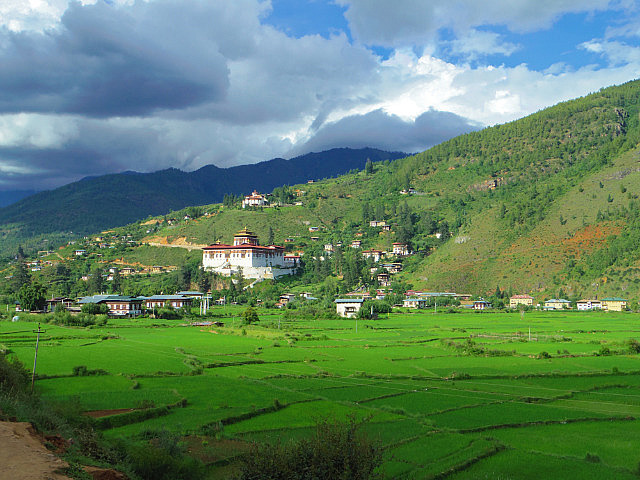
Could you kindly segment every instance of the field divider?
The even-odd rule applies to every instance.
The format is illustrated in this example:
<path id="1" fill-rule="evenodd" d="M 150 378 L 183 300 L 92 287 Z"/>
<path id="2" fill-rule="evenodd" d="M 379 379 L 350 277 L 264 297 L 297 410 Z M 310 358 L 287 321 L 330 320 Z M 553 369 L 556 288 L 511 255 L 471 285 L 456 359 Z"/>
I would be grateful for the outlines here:
<path id="1" fill-rule="evenodd" d="M 575 423 L 592 422 L 628 421 L 634 421 L 638 418 L 630 416 L 613 416 L 609 417 L 587 417 L 558 420 L 542 420 L 538 421 L 514 423 L 493 425 L 463 429 L 453 430 L 457 433 L 465 434 L 470 433 L 476 433 L 494 430 L 513 428 L 523 428 L 548 425 L 559 425 Z"/>
<path id="2" fill-rule="evenodd" d="M 502 444 L 498 444 L 474 457 L 470 458 L 459 464 L 455 465 L 444 471 L 437 474 L 432 477 L 435 480 L 439 480 L 444 479 L 452 475 L 463 471 L 482 460 L 496 455 L 509 448 Z"/>
<path id="3" fill-rule="evenodd" d="M 262 415 L 279 411 L 293 405 L 312 402 L 322 400 L 319 398 L 312 398 L 308 399 L 304 399 L 287 403 L 273 402 L 275 403 L 269 406 L 257 409 L 245 413 L 224 418 L 218 421 L 206 424 L 200 427 L 200 431 L 205 431 L 220 424 L 224 426 L 230 425 Z"/>
<path id="4" fill-rule="evenodd" d="M 114 415 L 94 419 L 94 425 L 99 429 L 103 430 L 141 422 L 148 419 L 155 418 L 169 414 L 173 409 L 186 407 L 188 402 L 184 397 L 174 403 L 162 406 L 138 410 L 134 410 L 130 412 Z"/>

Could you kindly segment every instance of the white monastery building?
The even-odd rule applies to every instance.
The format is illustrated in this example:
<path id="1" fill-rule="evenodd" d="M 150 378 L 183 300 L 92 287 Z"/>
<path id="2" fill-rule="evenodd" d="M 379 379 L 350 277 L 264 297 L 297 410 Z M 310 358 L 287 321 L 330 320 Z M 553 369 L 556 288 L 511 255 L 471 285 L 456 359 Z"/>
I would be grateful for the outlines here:
<path id="1" fill-rule="evenodd" d="M 294 273 L 300 258 L 296 256 L 289 256 L 285 258 L 283 246 L 260 246 L 256 235 L 245 228 L 235 235 L 233 245 L 215 244 L 203 248 L 203 270 L 222 274 L 226 276 L 230 276 L 240 272 L 246 278 L 261 279 L 271 279 Z"/>
<path id="2" fill-rule="evenodd" d="M 242 208 L 249 206 L 253 206 L 258 207 L 267 205 L 268 202 L 265 195 L 260 194 L 254 190 L 251 195 L 245 196 L 242 202 Z"/>

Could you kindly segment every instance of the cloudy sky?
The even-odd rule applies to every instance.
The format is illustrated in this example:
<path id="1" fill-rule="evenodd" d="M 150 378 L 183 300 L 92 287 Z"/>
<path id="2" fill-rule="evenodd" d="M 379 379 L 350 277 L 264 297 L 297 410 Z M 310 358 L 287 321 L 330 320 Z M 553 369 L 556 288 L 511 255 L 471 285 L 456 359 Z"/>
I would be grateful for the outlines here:
<path id="1" fill-rule="evenodd" d="M 0 0 L 0 190 L 52 188 L 86 176 L 130 170 L 151 171 L 172 167 L 191 171 L 207 164 L 229 166 L 345 146 L 378 148 L 416 152 L 466 131 L 509 121 L 562 101 L 640 77 L 640 4 L 633 0 L 84 0 Z"/>

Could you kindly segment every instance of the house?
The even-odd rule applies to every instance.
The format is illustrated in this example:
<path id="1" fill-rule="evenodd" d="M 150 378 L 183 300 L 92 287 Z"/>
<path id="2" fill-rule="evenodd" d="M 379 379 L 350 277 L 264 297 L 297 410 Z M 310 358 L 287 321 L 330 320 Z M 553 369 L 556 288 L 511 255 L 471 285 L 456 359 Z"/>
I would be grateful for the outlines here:
<path id="1" fill-rule="evenodd" d="M 583 299 L 585 300 L 581 300 L 576 303 L 577 309 L 577 310 L 581 311 L 588 310 L 602 309 L 603 306 L 601 301 L 599 300 L 595 300 Z"/>
<path id="2" fill-rule="evenodd" d="M 109 315 L 116 317 L 134 317 L 140 315 L 142 312 L 142 304 L 145 300 L 144 297 L 134 297 L 118 295 L 95 295 L 81 298 L 78 302 L 80 304 L 106 304 L 109 308 Z"/>
<path id="3" fill-rule="evenodd" d="M 315 226 L 311 226 L 309 227 L 308 228 L 309 232 L 315 232 L 319 231 L 319 227 Z"/>
<path id="4" fill-rule="evenodd" d="M 370 227 L 382 227 L 386 225 L 386 223 L 385 221 L 381 221 L 374 220 L 370 221 Z"/>
<path id="5" fill-rule="evenodd" d="M 520 305 L 529 306 L 533 306 L 533 297 L 530 296 L 525 294 L 526 295 L 515 295 L 511 297 L 510 298 L 510 305 L 509 303 L 510 308 L 516 308 Z"/>
<path id="6" fill-rule="evenodd" d="M 385 264 L 381 265 L 383 269 L 384 268 L 391 274 L 395 274 L 401 272 L 402 270 L 402 264 L 400 263 L 388 263 L 390 264 Z"/>
<path id="7" fill-rule="evenodd" d="M 384 231 L 390 231 L 391 229 L 391 225 L 386 224 L 381 226 L 383 232 Z"/>
<path id="8" fill-rule="evenodd" d="M 335 299 L 336 307 L 338 316 L 350 318 L 355 317 L 365 301 L 362 299 Z"/>
<path id="9" fill-rule="evenodd" d="M 362 256 L 366 258 L 372 258 L 374 262 L 379 262 L 383 255 L 383 252 L 378 250 L 372 249 L 368 250 L 366 250 L 362 251 Z"/>
<path id="10" fill-rule="evenodd" d="M 544 302 L 544 310 L 562 310 L 571 308 L 571 302 L 565 299 L 551 299 Z"/>
<path id="11" fill-rule="evenodd" d="M 301 255 L 284 255 L 284 263 L 287 268 L 297 268 L 300 264 Z"/>
<path id="12" fill-rule="evenodd" d="M 152 273 L 156 274 L 161 273 L 164 271 L 164 267 L 155 265 L 155 266 L 150 267 L 150 273 Z"/>
<path id="13" fill-rule="evenodd" d="M 86 254 L 86 250 L 82 249 L 77 249 L 79 250 L 75 250 L 74 253 L 75 256 L 84 256 Z"/>
<path id="14" fill-rule="evenodd" d="M 333 252 L 334 248 L 332 244 L 325 244 L 324 247 L 324 251 L 329 253 Z"/>
<path id="15" fill-rule="evenodd" d="M 285 238 L 284 242 L 286 243 L 290 243 L 294 242 L 294 239 L 289 237 L 287 238 Z"/>
<path id="16" fill-rule="evenodd" d="M 362 244 L 362 241 L 360 240 L 353 240 L 351 244 L 351 247 L 354 248 L 360 248 Z"/>
<path id="17" fill-rule="evenodd" d="M 245 227 L 234 236 L 233 245 L 215 244 L 203 248 L 203 269 L 228 276 L 240 273 L 246 278 L 263 279 L 269 278 L 273 279 L 283 275 L 294 274 L 297 263 L 295 256 L 290 256 L 285 263 L 284 246 L 260 246 L 256 235 Z"/>
<path id="18" fill-rule="evenodd" d="M 155 308 L 171 307 L 175 309 L 186 308 L 190 307 L 192 302 L 192 297 L 177 294 L 175 295 L 164 295 L 160 294 L 144 298 L 146 308 L 150 309 Z"/>
<path id="19" fill-rule="evenodd" d="M 409 297 L 403 300 L 403 307 L 421 309 L 426 308 L 427 304 L 427 299 L 425 298 Z"/>
<path id="20" fill-rule="evenodd" d="M 281 304 L 285 305 L 294 300 L 296 296 L 294 295 L 296 294 L 289 293 L 285 293 L 287 294 L 280 295 L 279 299 Z"/>
<path id="21" fill-rule="evenodd" d="M 397 256 L 404 256 L 409 255 L 408 245 L 404 243 L 398 242 L 394 242 L 393 244 L 393 248 L 392 253 Z"/>
<path id="22" fill-rule="evenodd" d="M 265 206 L 268 202 L 265 195 L 260 194 L 254 190 L 251 195 L 246 195 L 242 202 L 242 208 L 246 208 L 247 206 L 252 207 L 258 207 Z"/>
<path id="23" fill-rule="evenodd" d="M 475 310 L 483 310 L 491 308 L 491 304 L 488 302 L 484 300 L 477 300 L 473 302 L 473 307 L 471 307 Z"/>
<path id="24" fill-rule="evenodd" d="M 180 295 L 185 297 L 196 298 L 200 299 L 205 295 L 201 292 L 195 291 L 180 291 L 176 293 L 176 295 Z"/>
<path id="25" fill-rule="evenodd" d="M 613 297 L 611 298 L 606 298 L 602 299 L 602 306 L 603 310 L 612 311 L 625 311 L 627 308 L 627 300 L 620 298 Z"/>
<path id="26" fill-rule="evenodd" d="M 377 276 L 377 280 L 380 286 L 389 286 L 390 284 L 390 277 L 388 273 L 379 273 Z"/>
<path id="27" fill-rule="evenodd" d="M 68 309 L 72 307 L 74 303 L 73 299 L 65 297 L 54 297 L 46 300 L 45 308 L 45 312 L 51 312 L 55 311 L 56 307 L 59 305 L 66 309 Z"/>
<path id="28" fill-rule="evenodd" d="M 131 267 L 125 267 L 120 270 L 120 274 L 123 275 L 132 275 L 136 273 L 135 269 Z"/>

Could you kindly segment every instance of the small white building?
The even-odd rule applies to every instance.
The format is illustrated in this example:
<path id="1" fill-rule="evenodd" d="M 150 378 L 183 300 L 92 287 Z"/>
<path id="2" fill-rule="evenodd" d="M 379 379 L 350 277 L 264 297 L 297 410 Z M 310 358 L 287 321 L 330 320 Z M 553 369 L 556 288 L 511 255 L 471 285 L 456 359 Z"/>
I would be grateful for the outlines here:
<path id="1" fill-rule="evenodd" d="M 364 303 L 364 299 L 336 299 L 335 302 L 336 304 L 337 314 L 342 317 L 351 318 L 355 317 Z"/>
<path id="2" fill-rule="evenodd" d="M 368 250 L 366 250 L 362 251 L 362 256 L 366 258 L 372 258 L 374 262 L 379 262 L 383 256 L 383 252 L 378 250 L 372 249 Z"/>
<path id="3" fill-rule="evenodd" d="M 242 209 L 248 206 L 253 207 L 265 206 L 268 202 L 265 195 L 260 194 L 254 190 L 251 195 L 246 195 L 242 202 Z"/>
<path id="4" fill-rule="evenodd" d="M 581 311 L 588 310 L 602 309 L 602 302 L 599 300 L 594 300 L 584 299 L 586 300 L 581 300 L 576 303 L 577 309 Z"/>
<path id="5" fill-rule="evenodd" d="M 260 246 L 256 235 L 245 228 L 234 236 L 234 245 L 216 244 L 203 248 L 203 270 L 212 271 L 229 277 L 240 272 L 245 278 L 262 279 L 270 279 L 294 273 L 299 260 L 296 255 L 290 255 L 285 261 L 284 246 Z"/>
<path id="6" fill-rule="evenodd" d="M 409 255 L 408 245 L 404 243 L 398 242 L 394 242 L 393 245 L 393 254 L 399 256 L 404 256 Z"/>
<path id="7" fill-rule="evenodd" d="M 424 298 L 408 297 L 410 298 L 405 298 L 403 301 L 403 307 L 408 308 L 414 308 L 421 309 L 426 308 L 427 304 L 427 300 L 428 299 Z"/>

